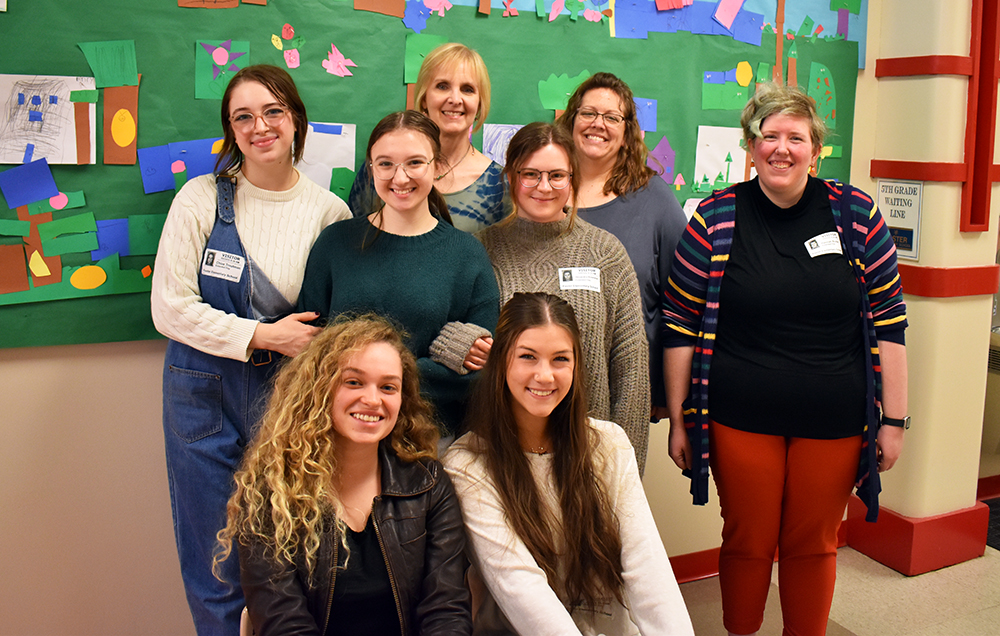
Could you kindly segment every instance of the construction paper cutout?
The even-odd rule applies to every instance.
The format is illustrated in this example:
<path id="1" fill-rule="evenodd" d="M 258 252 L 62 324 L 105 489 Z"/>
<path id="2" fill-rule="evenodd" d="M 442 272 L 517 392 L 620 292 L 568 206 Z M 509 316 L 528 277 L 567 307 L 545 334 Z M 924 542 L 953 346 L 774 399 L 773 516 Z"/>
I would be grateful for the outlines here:
<path id="1" fill-rule="evenodd" d="M 537 17 L 542 18 L 546 17 L 545 5 L 544 0 L 535 0 L 536 7 L 536 13 Z"/>
<path id="2" fill-rule="evenodd" d="M 345 201 L 348 199 L 351 188 L 356 175 L 352 169 L 340 167 L 342 168 L 334 168 L 331 173 L 331 178 L 328 186 L 330 191 Z"/>
<path id="3" fill-rule="evenodd" d="M 657 10 L 662 11 L 682 8 L 691 4 L 695 0 L 656 0 L 656 4 Z"/>
<path id="4" fill-rule="evenodd" d="M 699 126 L 695 167 L 695 177 L 691 188 L 696 192 L 709 193 L 737 182 L 743 181 L 746 162 L 746 152 L 740 145 L 742 138 L 742 128 Z M 756 172 L 751 169 L 752 175 Z"/>
<path id="5" fill-rule="evenodd" d="M 29 270 L 33 277 L 41 278 L 51 276 L 52 272 L 38 250 L 32 250 L 28 263 Z"/>
<path id="6" fill-rule="evenodd" d="M 116 252 L 121 256 L 130 256 L 129 243 L 128 221 L 127 217 L 118 219 L 104 220 L 97 220 L 97 236 L 99 248 L 91 252 L 91 260 L 96 261 Z"/>
<path id="7" fill-rule="evenodd" d="M 0 0 L 0 12 L 6 12 L 7 10 L 7 0 Z"/>
<path id="8" fill-rule="evenodd" d="M 735 17 L 742 7 L 744 0 L 720 0 L 712 18 L 727 29 L 731 29 Z"/>
<path id="9" fill-rule="evenodd" d="M 32 216 L 59 210 L 80 208 L 86 206 L 86 201 L 83 190 L 74 192 L 60 192 L 56 196 L 27 205 L 26 207 L 28 214 Z M 61 208 L 56 206 L 53 202 L 61 204 Z"/>
<path id="10" fill-rule="evenodd" d="M 9 236 L 28 237 L 31 229 L 31 223 L 26 221 L 4 219 L 0 219 L 0 235 Z"/>
<path id="11" fill-rule="evenodd" d="M 151 279 L 136 270 L 121 270 L 118 257 L 115 253 L 95 264 L 90 264 L 83 267 L 99 267 L 107 274 L 107 281 L 97 289 L 84 290 L 73 287 L 71 282 L 72 275 L 82 267 L 64 267 L 60 272 L 53 271 L 53 275 L 39 280 L 59 277 L 57 282 L 28 290 L 5 294 L 0 294 L 0 305 L 8 305 L 66 299 L 103 296 L 128 293 L 149 292 L 151 288 Z M 0 277 L 4 269 L 0 266 Z"/>
<path id="12" fill-rule="evenodd" d="M 750 88 L 739 85 L 735 80 L 736 73 L 734 69 L 733 76 L 733 81 L 725 81 L 721 83 L 702 83 L 702 110 L 741 110 L 745 105 L 751 93 Z"/>
<path id="13" fill-rule="evenodd" d="M 724 84 L 726 80 L 724 73 L 716 71 L 707 71 L 703 73 L 703 83 L 720 84 Z"/>
<path id="14" fill-rule="evenodd" d="M 97 228 L 95 219 L 92 212 L 80 214 L 44 223 L 38 225 L 39 238 L 43 241 L 68 234 L 75 234 L 87 232 L 96 232 Z"/>
<path id="15" fill-rule="evenodd" d="M 235 8 L 239 6 L 239 0 L 178 0 L 178 7 L 185 8 L 195 8 L 222 9 Z"/>
<path id="16" fill-rule="evenodd" d="M 29 289 L 28 272 L 25 259 L 24 247 L 20 244 L 0 245 L 0 298 L 7 294 L 25 291 Z"/>
<path id="17" fill-rule="evenodd" d="M 658 12 L 655 4 L 646 0 L 622 0 L 615 3 L 614 16 L 615 27 L 613 38 L 647 39 L 649 32 L 675 33 L 679 31 L 685 31 L 699 35 L 713 35 L 730 36 L 737 40 L 759 47 L 762 36 L 763 15 L 744 10 L 737 14 L 729 31 L 716 21 L 713 16 L 717 6 L 715 2 L 695 2 L 682 8 Z"/>
<path id="18" fill-rule="evenodd" d="M 242 0 L 243 5 L 244 4 L 248 4 L 266 6 L 267 4 L 267 0 Z"/>
<path id="19" fill-rule="evenodd" d="M 368 11 L 399 18 L 403 18 L 405 14 L 405 8 L 406 0 L 354 0 L 354 9 Z"/>
<path id="20" fill-rule="evenodd" d="M 180 163 L 180 169 L 173 171 L 174 185 L 175 191 L 180 191 L 181 189 L 187 181 L 187 173 L 183 166 L 183 162 L 175 162 L 172 166 L 172 171 Z"/>
<path id="21" fill-rule="evenodd" d="M 181 173 L 186 171 L 186 167 L 183 161 L 178 160 L 171 163 L 170 168 L 173 174 Z"/>
<path id="22" fill-rule="evenodd" d="M 504 5 L 505 9 L 503 13 L 503 17 L 515 17 L 519 15 L 518 10 L 511 6 L 514 0 L 502 0 Z"/>
<path id="23" fill-rule="evenodd" d="M 639 124 L 640 130 L 648 132 L 655 132 L 657 129 L 657 100 L 653 99 L 634 97 L 636 109 L 636 114 Z"/>
<path id="24" fill-rule="evenodd" d="M 75 91 L 94 90 L 94 78 L 84 77 L 0 74 L 0 103 L 5 105 L 0 132 L 0 163 L 19 164 L 45 158 L 51 164 L 78 164 L 78 135 L 83 134 L 86 142 L 93 137 L 91 121 L 96 119 L 96 108 L 88 104 L 75 105 L 70 97 Z M 79 107 L 87 116 L 83 128 L 74 115 Z M 90 161 L 89 149 L 84 156 Z"/>
<path id="25" fill-rule="evenodd" d="M 510 140 L 518 130 L 524 126 L 517 124 L 492 124 L 486 123 L 483 128 L 483 154 L 487 156 L 500 165 L 506 164 L 506 153 Z"/>
<path id="26" fill-rule="evenodd" d="M 77 289 L 86 290 L 90 290 L 98 288 L 106 282 L 108 278 L 107 273 L 101 268 L 95 265 L 88 265 L 78 269 L 70 276 L 70 284 Z"/>
<path id="27" fill-rule="evenodd" d="M 810 68 L 810 74 L 807 94 L 815 100 L 817 112 L 830 130 L 835 130 L 837 125 L 836 108 L 837 110 L 836 90 L 833 75 L 826 66 L 812 61 Z"/>
<path id="28" fill-rule="evenodd" d="M 235 73 L 250 63 L 250 45 L 248 41 L 221 40 L 198 40 L 195 46 L 195 99 L 221 99 L 230 80 Z"/>
<path id="29" fill-rule="evenodd" d="M 213 154 L 212 150 L 218 138 L 211 138 L 198 140 L 168 143 L 169 160 L 171 164 L 171 171 L 175 173 L 173 166 L 177 161 L 181 161 L 180 167 L 182 171 L 186 171 L 186 180 L 213 172 L 218 155 Z"/>
<path id="30" fill-rule="evenodd" d="M 29 211 L 30 206 L 22 206 L 17 209 L 18 220 L 30 222 L 31 228 L 30 235 L 24 240 L 26 252 L 30 253 L 29 262 L 40 258 L 50 273 L 46 276 L 39 276 L 31 272 L 31 282 L 33 287 L 57 283 L 62 280 L 62 260 L 60 256 L 46 257 L 42 252 L 42 245 L 37 228 L 40 224 L 52 221 L 52 213 L 46 213 L 31 215 Z"/>
<path id="31" fill-rule="evenodd" d="M 152 255 L 156 253 L 163 226 L 166 220 L 166 214 L 155 214 L 153 215 L 134 215 L 127 217 L 128 223 L 128 239 L 130 255 Z"/>
<path id="32" fill-rule="evenodd" d="M 588 8 L 584 10 L 584 16 L 585 20 L 593 22 L 600 22 L 602 19 L 602 13 Z"/>
<path id="33" fill-rule="evenodd" d="M 747 87 L 753 79 L 753 71 L 751 65 L 748 61 L 742 61 L 738 63 L 735 72 L 735 80 L 740 86 Z"/>
<path id="34" fill-rule="evenodd" d="M 95 89 L 93 90 L 88 90 L 83 89 L 79 90 L 72 90 L 70 93 L 70 102 L 81 102 L 96 103 L 98 99 L 99 91 Z"/>
<path id="35" fill-rule="evenodd" d="M 151 274 L 152 272 L 152 268 L 148 265 L 147 265 L 142 268 L 141 272 L 144 278 L 148 278 Z"/>
<path id="36" fill-rule="evenodd" d="M 300 63 L 300 58 L 299 53 L 297 49 L 283 50 L 283 56 L 286 64 L 289 69 L 299 68 Z"/>
<path id="37" fill-rule="evenodd" d="M 548 22 L 551 22 L 555 20 L 565 7 L 565 0 L 554 0 L 551 6 L 548 17 Z"/>
<path id="38" fill-rule="evenodd" d="M 138 123 L 138 86 L 107 87 L 104 92 L 104 163 L 112 165 L 134 165 L 136 161 L 136 131 Z"/>
<path id="39" fill-rule="evenodd" d="M 538 95 L 543 108 L 549 110 L 564 110 L 570 96 L 577 86 L 591 75 L 589 71 L 585 70 L 575 77 L 570 77 L 565 72 L 561 75 L 550 74 L 547 80 L 538 81 Z"/>
<path id="40" fill-rule="evenodd" d="M 757 67 L 755 78 L 755 83 L 765 83 L 769 81 L 771 76 L 771 65 L 766 62 L 760 62 Z"/>
<path id="41" fill-rule="evenodd" d="M 78 234 L 70 234 L 49 239 L 42 239 L 42 251 L 45 256 L 58 256 L 70 253 L 89 252 L 98 248 L 99 246 L 97 239 L 96 232 L 89 232 Z"/>
<path id="42" fill-rule="evenodd" d="M 796 32 L 796 36 L 805 38 L 809 36 L 812 32 L 815 22 L 810 16 L 806 15 L 801 24 L 798 31 Z"/>
<path id="43" fill-rule="evenodd" d="M 328 59 L 322 61 L 322 66 L 326 69 L 328 73 L 342 77 L 354 75 L 347 67 L 358 67 L 352 60 L 348 59 L 339 51 L 335 45 L 331 45 L 332 50 L 328 55 Z"/>
<path id="44" fill-rule="evenodd" d="M 406 35 L 404 62 L 404 84 L 415 84 L 422 61 L 434 48 L 448 41 L 446 37 L 436 35 L 411 33 Z"/>
<path id="45" fill-rule="evenodd" d="M 565 0 L 564 5 L 565 9 L 569 12 L 571 21 L 577 21 L 579 14 L 585 7 L 585 3 L 581 0 Z"/>
<path id="46" fill-rule="evenodd" d="M 280 38 L 275 34 L 271 34 L 271 41 L 274 47 L 278 49 L 279 51 L 283 50 L 283 44 Z"/>
<path id="47" fill-rule="evenodd" d="M 101 88 L 127 86 L 138 86 L 139 81 L 136 65 L 135 45 L 134 40 L 119 40 L 115 41 L 87 42 L 78 43 L 95 75 L 96 88 Z"/>
<path id="48" fill-rule="evenodd" d="M 404 25 L 419 34 L 426 27 L 426 23 L 431 12 L 429 8 L 421 2 L 417 1 L 406 2 L 405 14 L 402 20 Z"/>
<path id="49" fill-rule="evenodd" d="M 96 119 L 95 115 L 96 109 L 96 104 L 86 103 L 73 103 L 76 150 L 76 165 L 96 164 Z"/>
<path id="50" fill-rule="evenodd" d="M 340 168 L 349 169 L 352 173 L 355 165 L 356 130 L 355 124 L 310 123 L 302 159 L 297 165 L 300 172 L 325 189 L 331 186 L 333 172 Z"/>
<path id="51" fill-rule="evenodd" d="M 686 185 L 686 182 L 684 178 L 682 173 L 678 172 L 676 176 L 673 181 L 674 186 L 676 191 L 679 191 L 683 185 Z M 687 219 L 690 220 L 690 218 Z"/>
<path id="52" fill-rule="evenodd" d="M 13 209 L 25 205 L 55 196 L 60 192 L 56 186 L 46 159 L 42 158 L 17 166 L 0 173 L 0 187 L 9 208 Z"/>
<path id="53" fill-rule="evenodd" d="M 736 68 L 726 70 L 725 75 L 725 82 L 737 82 L 736 72 Z"/>
<path id="54" fill-rule="evenodd" d="M 282 26 L 281 37 L 285 40 L 289 40 L 293 38 L 295 34 L 294 29 L 290 24 L 287 23 Z"/>
<path id="55" fill-rule="evenodd" d="M 479 0 L 478 9 L 478 13 L 482 14 L 489 15 L 491 11 L 491 5 L 490 0 Z"/>
<path id="56" fill-rule="evenodd" d="M 170 159 L 168 145 L 163 145 L 137 149 L 137 155 L 143 186 L 144 194 L 150 194 L 169 190 L 174 188 L 173 175 L 170 170 Z"/>
<path id="57" fill-rule="evenodd" d="M 660 177 L 668 184 L 674 183 L 672 174 L 674 170 L 676 155 L 666 135 L 664 135 L 650 152 L 647 159 L 647 166 L 658 172 Z"/>
<path id="58" fill-rule="evenodd" d="M 446 11 L 451 9 L 454 6 L 447 0 L 423 0 L 423 2 L 431 11 L 431 13 L 437 12 L 440 17 L 444 17 Z"/>

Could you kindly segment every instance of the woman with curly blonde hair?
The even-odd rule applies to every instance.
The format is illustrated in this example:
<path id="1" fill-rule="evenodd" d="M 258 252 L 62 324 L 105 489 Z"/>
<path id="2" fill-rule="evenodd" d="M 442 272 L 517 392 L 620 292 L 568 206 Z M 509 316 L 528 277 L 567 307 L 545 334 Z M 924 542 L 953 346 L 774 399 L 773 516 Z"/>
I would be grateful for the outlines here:
<path id="1" fill-rule="evenodd" d="M 465 540 L 461 515 L 451 482 L 434 457 L 438 433 L 428 403 L 420 396 L 416 362 L 399 333 L 385 318 L 368 315 L 335 322 L 281 370 L 260 428 L 236 477 L 236 490 L 228 504 L 228 524 L 219 534 L 221 549 L 214 560 L 218 567 L 239 543 L 241 579 L 250 618 L 258 635 L 304 631 L 326 634 L 439 633 L 470 633 L 469 596 L 464 584 Z"/>

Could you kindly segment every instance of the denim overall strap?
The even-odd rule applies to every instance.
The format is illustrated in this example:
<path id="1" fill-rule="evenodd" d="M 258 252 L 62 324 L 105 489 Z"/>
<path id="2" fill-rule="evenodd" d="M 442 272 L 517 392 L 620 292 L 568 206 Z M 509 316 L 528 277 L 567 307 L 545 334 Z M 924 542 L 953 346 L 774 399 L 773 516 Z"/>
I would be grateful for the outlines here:
<path id="1" fill-rule="evenodd" d="M 267 351 L 255 351 L 250 362 L 217 357 L 173 340 L 168 343 L 163 380 L 163 413 L 166 453 L 175 533 L 186 592 L 198 634 L 238 636 L 239 616 L 245 602 L 239 584 L 239 567 L 237 549 L 220 568 L 225 584 L 216 579 L 211 570 L 216 533 L 225 525 L 225 507 L 233 488 L 233 477 L 252 434 L 251 429 L 262 412 L 271 376 L 280 355 Z M 201 258 L 198 281 L 202 300 L 216 310 L 252 320 L 250 263 L 236 229 L 234 208 L 235 178 L 217 177 L 217 217 Z M 244 262 L 241 271 L 232 265 L 226 277 L 219 277 L 215 263 L 224 259 L 229 263 Z"/>

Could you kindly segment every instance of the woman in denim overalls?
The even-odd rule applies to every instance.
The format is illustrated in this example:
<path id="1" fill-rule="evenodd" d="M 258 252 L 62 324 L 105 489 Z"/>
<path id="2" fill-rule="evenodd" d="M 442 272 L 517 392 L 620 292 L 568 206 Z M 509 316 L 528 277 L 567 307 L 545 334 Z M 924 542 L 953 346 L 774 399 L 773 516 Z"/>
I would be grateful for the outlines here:
<path id="1" fill-rule="evenodd" d="M 350 216 L 347 206 L 333 194 L 308 180 L 293 165 L 302 155 L 308 123 L 305 108 L 289 75 L 275 66 L 248 66 L 234 75 L 222 99 L 223 142 L 214 173 L 188 181 L 174 199 L 159 243 L 150 305 L 157 330 L 169 337 L 164 369 L 163 413 L 167 466 L 176 539 L 188 601 L 198 633 L 237 635 L 243 600 L 236 561 L 223 571 L 224 582 L 214 578 L 210 567 L 217 533 L 225 524 L 225 504 L 233 489 L 233 476 L 266 399 L 269 380 L 282 355 L 296 355 L 319 331 L 308 324 L 317 314 L 293 313 L 309 249 L 324 226 Z"/>

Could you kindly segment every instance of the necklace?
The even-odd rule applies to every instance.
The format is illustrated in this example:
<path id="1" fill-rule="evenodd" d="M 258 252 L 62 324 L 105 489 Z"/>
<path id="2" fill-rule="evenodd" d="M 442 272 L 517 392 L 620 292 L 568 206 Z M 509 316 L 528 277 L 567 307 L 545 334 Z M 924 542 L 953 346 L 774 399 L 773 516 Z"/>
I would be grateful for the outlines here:
<path id="1" fill-rule="evenodd" d="M 465 158 L 474 152 L 474 148 L 470 142 L 469 150 L 463 155 L 461 159 L 452 166 L 449 167 L 447 171 L 436 177 L 435 176 L 435 181 L 439 181 L 449 174 L 459 165 L 463 162 Z"/>
<path id="2" fill-rule="evenodd" d="M 525 451 L 538 455 L 543 455 L 547 454 L 547 450 L 544 446 L 534 447 L 529 445 L 525 448 L 523 447 Z"/>

